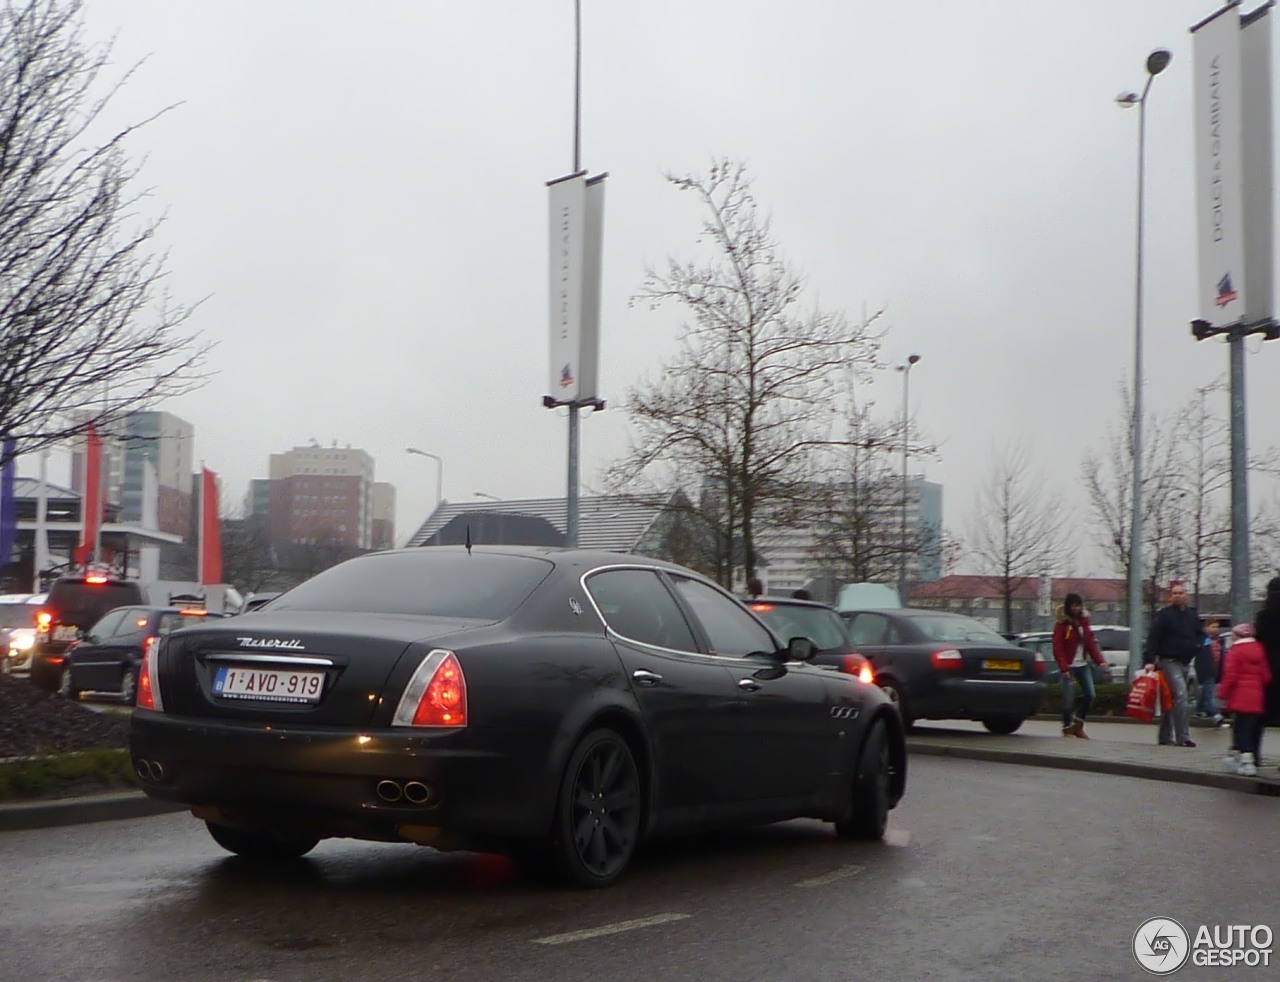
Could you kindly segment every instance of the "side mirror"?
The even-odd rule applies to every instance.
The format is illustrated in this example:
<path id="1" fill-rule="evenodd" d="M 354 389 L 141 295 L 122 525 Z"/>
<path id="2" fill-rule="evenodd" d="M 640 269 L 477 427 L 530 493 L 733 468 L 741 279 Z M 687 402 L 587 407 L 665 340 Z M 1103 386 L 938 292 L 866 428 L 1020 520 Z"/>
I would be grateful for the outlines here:
<path id="1" fill-rule="evenodd" d="M 816 647 L 813 641 L 806 637 L 799 636 L 790 638 L 786 650 L 787 660 L 805 662 L 812 660 L 816 653 Z"/>

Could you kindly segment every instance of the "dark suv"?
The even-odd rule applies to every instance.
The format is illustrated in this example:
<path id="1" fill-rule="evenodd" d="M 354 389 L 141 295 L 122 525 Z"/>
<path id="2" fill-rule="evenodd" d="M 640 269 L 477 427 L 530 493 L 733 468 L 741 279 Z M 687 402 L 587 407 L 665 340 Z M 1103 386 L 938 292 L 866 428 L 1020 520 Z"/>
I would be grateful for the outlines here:
<path id="1" fill-rule="evenodd" d="M 145 606 L 147 599 L 138 581 L 116 578 L 104 574 L 87 573 L 58 578 L 49 589 L 46 601 L 36 615 L 37 632 L 31 671 L 31 681 L 40 688 L 49 691 L 56 691 L 60 683 L 66 650 L 87 630 L 113 609 L 129 605 Z"/>

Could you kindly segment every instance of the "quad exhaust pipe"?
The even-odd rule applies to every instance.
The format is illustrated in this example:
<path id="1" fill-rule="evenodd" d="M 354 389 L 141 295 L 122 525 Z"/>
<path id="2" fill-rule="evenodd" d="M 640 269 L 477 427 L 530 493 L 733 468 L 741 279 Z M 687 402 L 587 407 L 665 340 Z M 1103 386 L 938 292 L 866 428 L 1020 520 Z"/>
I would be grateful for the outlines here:
<path id="1" fill-rule="evenodd" d="M 435 796 L 431 787 L 422 781 L 413 780 L 405 782 L 392 779 L 383 779 L 377 782 L 375 790 L 379 799 L 385 803 L 392 804 L 403 802 L 417 806 L 426 805 L 433 802 Z"/>
<path id="2" fill-rule="evenodd" d="M 165 766 L 161 762 L 139 758 L 134 761 L 135 773 L 143 780 L 147 780 L 155 782 L 163 782 L 168 776 Z"/>

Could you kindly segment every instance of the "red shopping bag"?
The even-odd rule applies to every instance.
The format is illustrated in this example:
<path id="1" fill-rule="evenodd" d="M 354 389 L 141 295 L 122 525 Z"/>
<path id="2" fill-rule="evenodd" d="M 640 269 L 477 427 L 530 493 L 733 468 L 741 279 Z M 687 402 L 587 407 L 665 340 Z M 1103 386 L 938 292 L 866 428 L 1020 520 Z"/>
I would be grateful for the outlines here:
<path id="1" fill-rule="evenodd" d="M 1154 717 L 1160 684 L 1155 673 L 1145 673 L 1137 676 L 1129 692 L 1125 711 L 1127 715 L 1149 723 Z"/>

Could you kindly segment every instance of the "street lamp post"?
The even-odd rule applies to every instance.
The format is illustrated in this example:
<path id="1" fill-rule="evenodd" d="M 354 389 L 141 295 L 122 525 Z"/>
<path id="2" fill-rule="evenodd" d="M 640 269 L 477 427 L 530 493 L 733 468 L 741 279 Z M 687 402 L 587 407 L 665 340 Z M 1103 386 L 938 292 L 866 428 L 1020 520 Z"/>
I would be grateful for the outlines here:
<path id="1" fill-rule="evenodd" d="M 437 464 L 436 501 L 436 506 L 439 507 L 443 502 L 443 461 L 441 457 L 433 453 L 428 452 L 412 447 L 407 447 L 406 452 L 412 455 L 416 455 L 426 457 L 432 459 Z"/>
<path id="2" fill-rule="evenodd" d="M 1144 226 L 1145 128 L 1145 107 L 1153 79 L 1167 67 L 1171 59 L 1171 52 L 1158 48 L 1148 56 L 1146 63 L 1147 76 L 1141 96 L 1132 92 L 1123 94 L 1116 99 L 1123 108 L 1139 107 L 1139 126 L 1137 188 L 1134 359 L 1134 379 L 1132 433 L 1133 468 L 1128 581 L 1130 640 L 1130 677 L 1141 662 L 1143 655 L 1143 496 L 1142 492 L 1143 364 L 1143 260 Z"/>
<path id="3" fill-rule="evenodd" d="M 920 361 L 920 356 L 912 353 L 908 358 L 906 364 L 897 366 L 897 370 L 903 373 L 904 384 L 902 430 L 902 478 L 900 528 L 900 562 L 898 591 L 901 602 L 905 604 L 906 572 L 908 550 L 907 545 L 908 462 L 909 454 L 909 381 L 911 368 Z"/>

